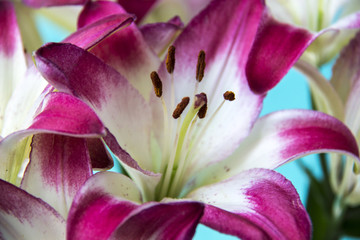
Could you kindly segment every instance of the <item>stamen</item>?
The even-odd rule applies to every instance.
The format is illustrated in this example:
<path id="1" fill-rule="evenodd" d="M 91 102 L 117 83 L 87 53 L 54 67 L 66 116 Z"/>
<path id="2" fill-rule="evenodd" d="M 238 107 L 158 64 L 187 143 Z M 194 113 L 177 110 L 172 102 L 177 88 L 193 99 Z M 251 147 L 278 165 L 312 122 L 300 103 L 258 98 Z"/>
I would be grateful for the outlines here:
<path id="1" fill-rule="evenodd" d="M 179 118 L 182 113 L 189 103 L 190 99 L 189 97 L 184 97 L 181 101 L 176 107 L 172 115 L 174 119 L 175 119 Z"/>
<path id="2" fill-rule="evenodd" d="M 198 58 L 196 72 L 196 80 L 199 82 L 201 82 L 204 76 L 204 72 L 206 64 L 205 59 L 205 53 L 202 49 L 199 53 Z"/>
<path id="3" fill-rule="evenodd" d="M 168 53 L 166 61 L 166 67 L 169 74 L 173 73 L 175 65 L 175 48 L 173 45 L 168 48 Z"/>
<path id="4" fill-rule="evenodd" d="M 207 103 L 205 103 L 200 109 L 198 113 L 198 117 L 201 119 L 202 119 L 206 116 L 207 108 Z"/>
<path id="5" fill-rule="evenodd" d="M 154 72 L 151 72 L 150 77 L 152 81 L 152 83 L 154 87 L 155 95 L 160 98 L 162 95 L 162 83 L 156 71 L 152 71 Z"/>
<path id="6" fill-rule="evenodd" d="M 230 91 L 226 91 L 223 95 L 224 99 L 230 101 L 231 101 L 235 100 L 235 96 L 234 92 Z"/>

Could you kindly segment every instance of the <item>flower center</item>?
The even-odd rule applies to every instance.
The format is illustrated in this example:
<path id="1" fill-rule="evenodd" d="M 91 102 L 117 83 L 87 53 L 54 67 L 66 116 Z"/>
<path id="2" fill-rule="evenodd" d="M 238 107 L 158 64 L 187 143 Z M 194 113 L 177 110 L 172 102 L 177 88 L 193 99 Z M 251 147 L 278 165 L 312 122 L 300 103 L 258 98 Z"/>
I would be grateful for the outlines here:
<path id="1" fill-rule="evenodd" d="M 168 108 L 162 95 L 163 91 L 162 86 L 162 82 L 158 74 L 154 71 L 150 75 L 154 88 L 155 95 L 162 100 L 164 119 L 164 131 L 162 148 L 161 153 L 161 162 L 158 171 L 162 173 L 162 178 L 157 187 L 155 199 L 159 201 L 165 197 L 171 197 L 176 198 L 180 197 L 182 188 L 186 182 L 186 170 L 194 156 L 196 149 L 201 137 L 208 128 L 212 120 L 222 107 L 226 100 L 231 101 L 235 100 L 235 94 L 229 90 L 223 94 L 224 99 L 212 115 L 207 117 L 207 121 L 200 127 L 196 127 L 197 121 L 205 118 L 208 106 L 208 101 L 206 93 L 197 93 L 198 85 L 203 80 L 206 65 L 205 58 L 205 53 L 202 49 L 199 53 L 196 69 L 196 83 L 192 103 L 189 96 L 184 96 L 180 102 L 175 107 L 175 99 L 173 79 L 173 74 L 175 67 L 175 46 L 169 46 L 166 62 L 166 70 L 171 76 L 171 104 L 174 108 L 171 119 L 168 114 Z"/>

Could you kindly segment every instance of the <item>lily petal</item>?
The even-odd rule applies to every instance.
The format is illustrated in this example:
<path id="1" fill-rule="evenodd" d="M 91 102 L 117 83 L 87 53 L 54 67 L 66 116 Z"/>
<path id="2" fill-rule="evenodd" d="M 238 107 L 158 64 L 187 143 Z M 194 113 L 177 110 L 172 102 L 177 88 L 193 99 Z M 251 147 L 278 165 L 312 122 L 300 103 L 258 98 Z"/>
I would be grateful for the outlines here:
<path id="1" fill-rule="evenodd" d="M 23 2 L 24 3 L 30 7 L 37 8 L 44 7 L 57 6 L 74 5 L 78 5 L 85 4 L 87 0 L 22 0 Z"/>
<path id="2" fill-rule="evenodd" d="M 20 187 L 33 195 L 40 198 L 53 207 L 66 219 L 73 199 L 76 193 L 87 179 L 92 175 L 92 171 L 90 163 L 90 157 L 87 151 L 87 147 L 85 139 L 68 137 L 64 136 L 49 134 L 38 134 L 33 137 L 31 146 L 30 161 L 27 167 Z"/>
<path id="3" fill-rule="evenodd" d="M 285 75 L 309 45 L 313 39 L 313 35 L 309 32 L 303 29 L 297 28 L 290 25 L 281 23 L 272 18 L 269 13 L 265 13 L 263 17 L 263 23 L 260 27 L 250 53 L 249 60 L 246 67 L 246 73 L 251 89 L 258 94 L 263 94 L 275 86 Z"/>
<path id="4" fill-rule="evenodd" d="M 140 28 L 141 32 L 143 35 L 145 40 L 155 53 L 160 56 L 161 54 L 165 52 L 167 48 L 173 40 L 178 32 L 184 27 L 184 25 L 179 17 L 175 17 L 164 23 L 157 23 L 149 24 L 145 25 Z"/>
<path id="5" fill-rule="evenodd" d="M 1 239 L 14 240 L 18 240 L 27 239 L 31 240 L 42 239 L 49 239 L 60 240 L 65 239 L 65 232 L 66 224 L 64 219 L 52 208 L 47 204 L 41 200 L 32 196 L 26 192 L 5 181 L 0 180 L 0 216 L 1 220 L 0 231 L 0 235 Z"/>
<path id="6" fill-rule="evenodd" d="M 111 237 L 111 239 L 119 239 L 123 237 L 130 239 L 154 239 L 165 240 L 169 239 L 184 240 L 190 239 L 194 236 L 196 228 L 202 216 L 204 208 L 203 204 L 199 202 L 189 201 L 175 201 L 177 202 L 159 203 L 151 203 L 145 204 L 132 212 L 123 223 L 119 226 Z"/>
<path id="7" fill-rule="evenodd" d="M 355 139 L 348 128 L 338 120 L 324 113 L 307 110 L 284 110 L 267 115 L 257 121 L 250 135 L 230 157 L 195 174 L 193 180 L 189 182 L 191 188 L 220 181 L 228 178 L 248 169 L 255 168 L 264 168 L 273 169 L 287 162 L 313 153 L 332 152 L 344 154 L 353 157 L 359 162 L 359 154 L 357 144 Z"/>
<path id="8" fill-rule="evenodd" d="M 189 239 L 194 235 L 196 226 L 202 216 L 203 208 L 203 204 L 198 202 L 184 201 L 154 203 L 154 202 L 141 205 L 141 195 L 135 184 L 128 178 L 120 174 L 111 172 L 104 172 L 96 174 L 88 180 L 78 193 L 75 198 L 69 214 L 68 223 L 67 235 L 69 239 L 108 239 L 111 234 L 111 239 L 117 239 L 121 238 L 130 239 Z"/>
<path id="9" fill-rule="evenodd" d="M 97 170 L 111 169 L 114 165 L 114 161 L 113 163 L 112 158 L 106 149 L 106 147 L 100 139 L 96 138 L 87 138 L 86 141 L 87 146 L 90 156 L 92 169 Z"/>
<path id="10" fill-rule="evenodd" d="M 4 124 L 3 123 L 4 113 L 8 102 L 14 89 L 19 81 L 24 77 L 26 70 L 26 60 L 24 54 L 20 33 L 16 19 L 14 7 L 12 1 L 0 1 L 0 21 L 3 25 L 0 31 L 0 101 L 0 132 Z"/>
<path id="11" fill-rule="evenodd" d="M 333 24 L 327 28 L 319 32 L 318 34 L 314 35 L 314 40 L 304 55 L 310 53 L 311 55 L 311 51 L 316 52 L 316 48 L 320 47 L 321 45 L 323 50 L 319 53 L 322 54 L 319 59 L 323 60 L 319 62 L 318 65 L 325 63 L 331 59 L 337 54 L 338 54 L 343 47 L 347 45 L 351 38 L 353 38 L 360 27 L 360 12 L 356 12 L 341 19 Z"/>
<path id="12" fill-rule="evenodd" d="M 157 70 L 160 64 L 160 60 L 147 44 L 140 31 L 134 23 L 131 25 L 107 38 L 90 50 L 90 51 L 106 63 L 114 68 L 124 76 L 141 94 L 147 101 L 152 91 L 152 85 L 149 76 L 152 71 Z M 124 11 L 119 4 L 112 2 L 90 2 L 86 5 L 79 18 L 79 27 L 89 24 L 104 17 L 118 13 L 124 13 Z"/>
<path id="13" fill-rule="evenodd" d="M 291 182 L 275 171 L 264 169 L 251 169 L 243 172 L 225 181 L 200 188 L 189 194 L 187 197 L 207 203 L 204 215 L 200 222 L 221 232 L 234 235 L 240 238 L 247 239 L 311 239 L 311 223 L 304 207 L 301 202 L 297 193 Z"/>
<path id="14" fill-rule="evenodd" d="M 92 23 L 81 28 L 62 41 L 62 42 L 67 43 L 71 43 L 80 47 L 87 50 L 93 47 L 101 41 L 110 35 L 119 30 L 127 26 L 134 20 L 132 15 L 126 14 L 119 14 L 115 15 L 112 15 L 104 18 L 98 21 Z"/>
<path id="15" fill-rule="evenodd" d="M 48 84 L 43 78 L 33 65 L 27 69 L 25 76 L 19 82 L 14 90 L 5 110 L 3 122 L 3 128 L 1 134 L 4 137 L 18 130 L 23 129 L 30 125 L 31 122 L 36 110 L 37 105 L 38 107 L 37 101 L 41 101 L 43 96 L 49 91 L 43 91 Z"/>
<path id="16" fill-rule="evenodd" d="M 90 53 L 82 49 L 70 44 L 50 44 L 37 51 L 35 57 L 39 71 L 44 75 L 46 79 L 60 91 L 70 92 L 74 95 L 79 97 L 93 107 L 95 111 L 116 139 L 112 141 L 114 144 L 107 143 L 111 150 L 116 154 L 123 151 L 118 151 L 117 146 L 126 146 L 126 159 L 131 157 L 137 160 L 141 168 L 147 170 L 151 170 L 150 149 L 150 140 L 146 136 L 150 136 L 149 132 L 150 128 L 151 120 L 143 116 L 151 116 L 150 112 L 150 108 L 138 91 L 131 86 L 120 74 Z M 119 154 L 119 158 L 130 171 L 135 166 L 122 159 L 123 155 Z M 157 182 L 159 177 L 153 174 L 152 178 Z M 143 175 L 144 172 L 135 171 L 132 173 Z M 133 129 L 135 129 L 143 134 L 134 134 Z M 149 178 L 147 181 L 137 181 L 137 184 L 149 182 Z M 131 175 L 131 177 L 141 179 L 139 176 Z M 72 63 L 77 62 L 76 68 Z M 139 147 L 143 151 L 138 151 Z M 148 192 L 155 192 L 151 190 Z M 149 189 L 145 187 L 143 189 Z"/>
<path id="17" fill-rule="evenodd" d="M 343 51 L 342 51 L 333 68 L 333 74 L 331 80 L 331 84 L 333 85 L 341 99 L 344 104 L 346 103 L 346 116 L 343 118 L 350 128 L 356 134 L 358 130 L 359 125 L 357 120 L 359 102 L 358 98 L 355 96 L 359 96 L 360 92 L 360 71 L 358 67 L 360 64 L 360 58 L 358 57 L 360 53 L 360 34 L 357 34 L 356 36 Z"/>
<path id="18" fill-rule="evenodd" d="M 306 75 L 312 90 L 313 94 L 312 93 L 314 104 L 317 109 L 339 119 L 344 119 L 345 114 L 344 109 L 344 104 L 338 94 L 337 91 L 331 83 L 320 73 L 318 69 L 309 63 L 301 59 L 299 59 L 294 66 L 301 72 Z"/>
<path id="19" fill-rule="evenodd" d="M 154 5 L 157 1 L 158 0 L 134 0 L 130 1 L 126 0 L 117 0 L 117 1 L 126 11 L 130 13 L 134 13 L 137 17 L 137 22 L 140 22 L 143 18 Z"/>
<path id="20" fill-rule="evenodd" d="M 67 237 L 69 240 L 74 239 L 108 239 L 117 226 L 135 209 L 142 200 L 139 190 L 131 180 L 123 175 L 112 172 L 99 172 L 87 180 L 75 197 L 68 216 L 67 233 Z"/>
<path id="21" fill-rule="evenodd" d="M 318 48 L 318 43 L 323 44 L 326 38 L 328 43 L 334 41 L 335 37 L 342 39 L 335 40 L 340 43 L 331 45 L 334 49 L 327 49 L 328 55 L 331 56 L 344 46 L 353 35 L 352 33 L 343 33 L 342 31 L 354 30 L 360 28 L 360 13 L 355 13 L 335 23 L 329 27 L 315 34 L 310 33 L 304 29 L 299 28 L 286 24 L 280 23 L 272 18 L 268 12 L 264 16 L 263 23 L 258 33 L 250 54 L 249 61 L 246 67 L 246 74 L 248 78 L 251 89 L 255 92 L 261 94 L 265 93 L 276 85 L 305 51 L 309 47 L 309 52 L 313 51 L 310 48 Z M 324 62 L 328 61 L 329 57 L 322 57 Z M 321 62 L 317 64 L 323 64 Z"/>
<path id="22" fill-rule="evenodd" d="M 248 1 L 228 0 L 230 1 L 212 1 L 208 7 L 193 19 L 174 42 L 176 49 L 175 60 L 176 58 L 175 69 L 172 75 L 166 72 L 165 61 L 159 70 L 160 77 L 163 82 L 163 96 L 171 111 L 176 108 L 171 103 L 179 103 L 183 97 L 193 97 L 197 82 L 195 78 L 196 74 L 197 58 L 200 50 L 204 50 L 206 54 L 206 65 L 204 78 L 199 85 L 196 93 L 203 92 L 207 94 L 208 104 L 208 111 L 204 119 L 197 121 L 197 128 L 208 126 L 213 131 L 205 131 L 195 142 L 199 142 L 195 149 L 194 155 L 190 157 L 194 163 L 196 162 L 200 168 L 209 163 L 209 158 L 216 162 L 230 154 L 248 134 L 262 107 L 263 96 L 254 94 L 249 88 L 245 74 L 245 64 L 260 21 L 264 7 L 262 1 Z M 236 97 L 235 101 L 225 103 L 218 112 L 217 108 L 224 102 L 223 94 L 227 91 L 233 91 Z M 172 86 L 175 92 L 173 97 L 171 92 Z"/>
<path id="23" fill-rule="evenodd" d="M 23 161 L 26 156 L 26 149 L 28 145 L 26 142 L 30 140 L 26 138 L 34 134 L 41 133 L 54 133 L 64 135 L 80 137 L 100 137 L 105 134 L 105 129 L 101 122 L 92 110 L 84 103 L 78 99 L 64 93 L 55 92 L 47 95 L 43 102 L 40 112 L 34 119 L 30 127 L 25 130 L 18 131 L 1 140 L 0 145 L 0 160 L 3 167 L 0 170 L 0 178 L 14 183 Z"/>

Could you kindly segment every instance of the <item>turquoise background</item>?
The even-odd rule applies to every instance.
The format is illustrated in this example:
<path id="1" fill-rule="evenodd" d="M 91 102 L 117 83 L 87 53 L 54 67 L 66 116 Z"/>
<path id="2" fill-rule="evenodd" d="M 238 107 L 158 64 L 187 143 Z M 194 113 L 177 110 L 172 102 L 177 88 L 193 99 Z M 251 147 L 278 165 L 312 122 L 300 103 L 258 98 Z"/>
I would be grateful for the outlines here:
<path id="1" fill-rule="evenodd" d="M 268 94 L 264 102 L 264 107 L 261 116 L 271 112 L 286 109 L 311 109 L 309 90 L 306 80 L 300 73 L 292 69 L 278 85 L 272 90 Z M 321 177 L 322 174 L 319 162 L 316 155 L 311 155 L 299 160 L 297 160 L 287 164 L 277 169 L 278 171 L 291 181 L 297 190 L 303 203 L 306 201 L 309 182 L 306 176 L 299 166 L 299 161 L 301 161 L 313 171 L 317 177 Z M 41 31 L 41 36 L 44 42 L 58 42 L 67 36 L 67 32 L 54 25 L 46 20 L 39 17 L 38 22 L 39 28 L 45 31 Z M 217 239 L 221 240 L 230 239 L 238 239 L 231 236 L 225 235 L 204 226 L 200 225 L 197 230 L 194 240 L 207 239 Z M 331 76 L 331 63 L 322 69 L 322 71 L 327 77 Z"/>

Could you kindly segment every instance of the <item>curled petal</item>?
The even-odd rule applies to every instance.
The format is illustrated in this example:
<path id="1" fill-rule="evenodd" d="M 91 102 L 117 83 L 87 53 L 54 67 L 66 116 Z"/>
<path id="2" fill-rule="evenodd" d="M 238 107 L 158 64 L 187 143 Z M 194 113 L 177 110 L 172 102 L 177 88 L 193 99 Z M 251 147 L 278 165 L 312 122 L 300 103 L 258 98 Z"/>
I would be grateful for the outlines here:
<path id="1" fill-rule="evenodd" d="M 119 14 L 115 15 L 112 15 L 104 18 L 91 24 L 85 26 L 81 28 L 61 42 L 67 43 L 71 43 L 80 47 L 87 50 L 93 47 L 107 37 L 117 31 L 127 26 L 134 20 L 132 15 L 126 14 Z"/>
<path id="2" fill-rule="evenodd" d="M 264 168 L 273 169 L 285 163 L 309 154 L 325 152 L 334 152 L 348 155 L 359 161 L 359 154 L 356 140 L 348 128 L 338 120 L 330 116 L 323 113 L 307 110 L 284 110 L 267 115 L 257 121 L 250 135 L 241 144 L 230 157 L 199 172 L 194 174 L 193 181 L 189 181 L 189 186 L 195 187 L 200 185 L 212 183 L 226 179 L 239 173 L 246 169 L 257 168 Z"/>
<path id="3" fill-rule="evenodd" d="M 265 12 L 262 19 L 262 23 L 259 29 L 254 43 L 252 47 L 246 67 L 246 73 L 250 87 L 256 93 L 261 94 L 265 93 L 276 85 L 285 75 L 309 45 L 314 38 L 312 34 L 306 30 L 294 27 L 290 25 L 281 23 L 272 18 L 267 12 Z"/>
<path id="4" fill-rule="evenodd" d="M 259 30 L 250 54 L 249 61 L 246 67 L 246 73 L 251 89 L 258 94 L 262 94 L 273 88 L 277 84 L 304 52 L 307 48 L 311 51 L 318 53 L 319 47 L 324 49 L 324 45 L 328 44 L 331 48 L 325 50 L 328 56 L 319 56 L 323 59 L 316 64 L 321 64 L 332 58 L 338 51 L 353 35 L 353 30 L 360 28 L 360 13 L 355 13 L 335 23 L 329 27 L 315 34 L 310 33 L 306 30 L 276 21 L 268 13 L 264 13 L 263 22 Z M 335 41 L 336 39 L 336 44 L 330 44 Z"/>
<path id="5" fill-rule="evenodd" d="M 251 169 L 243 172 L 225 181 L 200 188 L 189 194 L 187 197 L 207 203 L 204 214 L 201 220 L 202 223 L 221 232 L 233 235 L 243 239 L 311 239 L 311 223 L 304 207 L 301 202 L 297 193 L 291 182 L 275 171 L 264 169 Z"/>
<path id="6" fill-rule="evenodd" d="M 66 224 L 64 219 L 56 211 L 43 201 L 35 197 L 7 182 L 0 180 L 0 216 L 1 220 L 0 231 L 0 235 L 1 239 L 13 240 L 26 239 L 34 240 L 39 239 L 49 239 L 60 240 L 65 239 L 65 234 Z"/>

